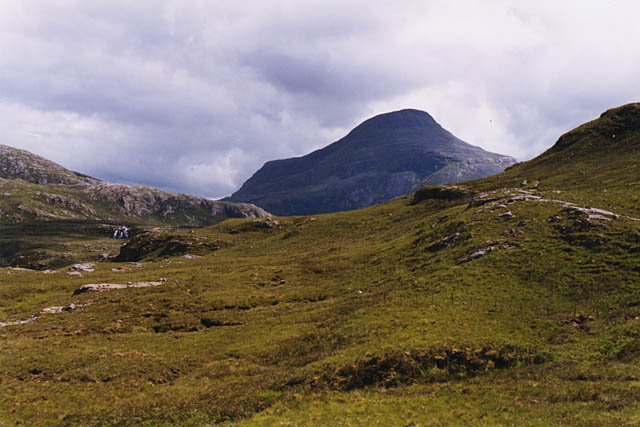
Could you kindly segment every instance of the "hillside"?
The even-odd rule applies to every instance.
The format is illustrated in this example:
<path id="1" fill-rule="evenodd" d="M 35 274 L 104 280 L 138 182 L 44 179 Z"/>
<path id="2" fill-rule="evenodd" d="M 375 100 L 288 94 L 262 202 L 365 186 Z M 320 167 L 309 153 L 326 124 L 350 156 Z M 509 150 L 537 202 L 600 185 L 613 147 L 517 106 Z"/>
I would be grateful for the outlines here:
<path id="1" fill-rule="evenodd" d="M 249 204 L 238 204 L 214 201 L 194 196 L 169 193 L 155 188 L 109 183 L 68 170 L 55 163 L 27 151 L 0 145 L 0 223 L 25 223 L 45 221 L 62 221 L 77 220 L 115 222 L 130 224 L 203 226 L 214 224 L 226 218 L 261 217 L 268 215 L 265 211 Z"/>
<path id="2" fill-rule="evenodd" d="M 597 119 L 587 123 L 561 136 L 553 146 L 535 159 L 515 165 L 501 174 L 486 179 L 473 182 L 474 187 L 480 190 L 511 186 L 519 186 L 526 181 L 526 187 L 536 186 L 542 190 L 568 190 L 586 202 L 605 208 L 617 209 L 628 215 L 640 216 L 639 204 L 640 198 L 640 103 L 634 103 L 607 110 Z"/>
<path id="3" fill-rule="evenodd" d="M 351 210 L 373 205 L 413 192 L 423 185 L 459 182 L 494 174 L 515 163 L 513 158 L 488 152 L 462 141 L 443 128 L 426 112 L 415 110 L 403 110 L 376 116 L 362 123 L 340 140 L 324 148 L 302 157 L 268 162 L 249 179 L 235 194 L 223 200 L 253 203 L 277 215 L 304 215 Z"/>
<path id="4" fill-rule="evenodd" d="M 363 425 L 636 425 L 640 423 L 640 219 L 638 205 L 640 148 L 639 105 L 632 104 L 605 112 L 602 117 L 563 135 L 553 147 L 536 159 L 513 166 L 499 175 L 452 185 L 422 187 L 417 193 L 361 210 L 303 217 L 233 219 L 202 229 L 139 234 L 121 248 L 119 261 L 45 272 L 0 268 L 0 421 L 7 424 L 44 425 Z"/>
<path id="5" fill-rule="evenodd" d="M 220 202 L 189 195 L 175 194 L 153 188 L 110 183 L 67 170 L 62 166 L 27 151 L 0 145 L 0 256 L 0 266 L 16 266 L 43 269 L 71 264 L 75 262 L 105 259 L 116 254 L 121 243 L 112 239 L 116 231 L 126 225 L 132 234 L 151 228 L 185 226 L 191 227 L 211 225 L 230 218 L 256 218 L 270 215 L 262 209 L 250 204 Z"/>
<path id="6" fill-rule="evenodd" d="M 57 184 L 81 187 L 95 185 L 101 181 L 94 178 L 78 173 L 67 170 L 62 166 L 30 152 L 0 144 L 0 178 L 7 179 L 20 179 L 35 184 Z"/>

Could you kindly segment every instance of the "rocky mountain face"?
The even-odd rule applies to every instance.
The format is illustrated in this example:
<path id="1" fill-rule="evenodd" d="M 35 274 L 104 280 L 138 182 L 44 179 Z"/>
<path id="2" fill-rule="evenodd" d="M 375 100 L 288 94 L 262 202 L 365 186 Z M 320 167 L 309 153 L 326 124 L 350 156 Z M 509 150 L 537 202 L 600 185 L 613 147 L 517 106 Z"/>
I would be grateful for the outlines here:
<path id="1" fill-rule="evenodd" d="M 269 216 L 267 212 L 251 204 L 214 201 L 194 196 L 170 193 L 153 188 L 109 183 L 68 170 L 57 164 L 27 151 L 0 145 L 0 223 L 17 223 L 62 220 L 79 220 L 168 225 L 182 225 L 197 226 L 214 224 L 228 218 L 259 217 Z"/>
<path id="2" fill-rule="evenodd" d="M 412 192 L 425 184 L 440 184 L 465 181 L 498 173 L 516 162 L 512 157 L 491 153 L 462 141 L 443 128 L 426 112 L 415 110 L 403 110 L 377 116 L 365 121 L 340 140 L 326 147 L 302 157 L 268 162 L 259 170 L 235 193 L 224 200 L 253 203 L 277 215 L 300 215 L 352 210 L 383 202 Z"/>

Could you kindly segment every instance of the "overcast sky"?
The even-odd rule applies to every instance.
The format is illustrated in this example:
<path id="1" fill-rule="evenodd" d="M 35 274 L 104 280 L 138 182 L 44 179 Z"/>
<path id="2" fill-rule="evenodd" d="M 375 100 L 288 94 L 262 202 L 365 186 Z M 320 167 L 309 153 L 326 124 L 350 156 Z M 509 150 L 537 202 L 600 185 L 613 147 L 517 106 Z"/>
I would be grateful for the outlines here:
<path id="1" fill-rule="evenodd" d="M 302 155 L 337 140 L 363 120 L 380 113 L 406 108 L 424 109 L 453 134 L 474 145 L 525 160 L 549 148 L 563 132 L 596 117 L 606 109 L 640 99 L 640 1 L 481 1 L 237 0 L 177 1 L 0 0 L 0 143 L 27 149 L 76 170 L 110 181 L 155 186 L 168 190 L 218 198 L 232 193 L 267 160 Z"/>

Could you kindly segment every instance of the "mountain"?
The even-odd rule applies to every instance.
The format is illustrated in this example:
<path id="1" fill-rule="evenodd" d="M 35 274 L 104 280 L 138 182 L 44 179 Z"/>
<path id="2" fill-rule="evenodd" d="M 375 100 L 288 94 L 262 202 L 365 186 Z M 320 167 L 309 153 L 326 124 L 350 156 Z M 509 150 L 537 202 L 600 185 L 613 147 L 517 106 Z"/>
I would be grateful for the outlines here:
<path id="1" fill-rule="evenodd" d="M 574 425 L 597 426 L 639 425 L 640 406 L 640 104 L 631 104 L 606 111 L 601 117 L 564 134 L 542 155 L 493 176 L 451 185 L 425 186 L 412 194 L 364 209 L 313 216 L 232 219 L 206 228 L 138 234 L 121 247 L 119 260 L 45 272 L 0 267 L 0 422 L 10 425 L 303 425 Z M 82 244 L 65 250 L 87 251 Z"/>
<path id="2" fill-rule="evenodd" d="M 214 201 L 194 196 L 175 194 L 148 187 L 108 183 L 67 169 L 62 166 L 27 151 L 0 144 L 0 223 L 20 223 L 69 220 L 118 222 L 129 224 L 202 226 L 217 223 L 227 218 L 262 217 L 269 215 L 264 210 L 250 204 L 240 204 Z"/>
<path id="3" fill-rule="evenodd" d="M 362 123 L 340 140 L 326 147 L 302 157 L 268 162 L 259 170 L 233 195 L 223 200 L 253 203 L 277 215 L 304 215 L 357 209 L 386 201 L 407 194 L 426 184 L 441 184 L 463 181 L 495 174 L 516 162 L 508 156 L 491 153 L 462 141 L 443 128 L 427 112 L 408 109 L 376 116 Z"/>

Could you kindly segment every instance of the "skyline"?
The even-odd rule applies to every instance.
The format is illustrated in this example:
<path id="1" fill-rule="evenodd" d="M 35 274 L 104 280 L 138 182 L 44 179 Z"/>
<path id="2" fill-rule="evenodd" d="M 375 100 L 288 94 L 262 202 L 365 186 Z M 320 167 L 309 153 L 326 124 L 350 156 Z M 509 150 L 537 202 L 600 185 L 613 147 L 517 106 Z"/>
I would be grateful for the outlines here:
<path id="1" fill-rule="evenodd" d="M 0 19 L 0 118 L 6 136 L 0 143 L 26 149 L 71 169 L 109 181 L 149 186 L 218 199 L 233 192 L 268 160 L 304 155 L 339 139 L 364 120 L 380 113 L 410 108 L 427 111 L 446 129 L 470 144 L 526 161 L 550 147 L 560 135 L 610 108 L 639 100 L 640 84 L 635 77 L 640 61 L 640 53 L 630 48 L 640 41 L 633 22 L 640 9 L 634 2 L 616 2 L 615 8 L 602 1 L 521 4 L 512 1 L 472 2 L 408 1 L 373 8 L 371 2 L 262 1 L 237 4 L 226 2 L 141 1 L 132 6 L 124 2 L 67 1 L 49 5 L 33 1 L 3 1 Z"/>

